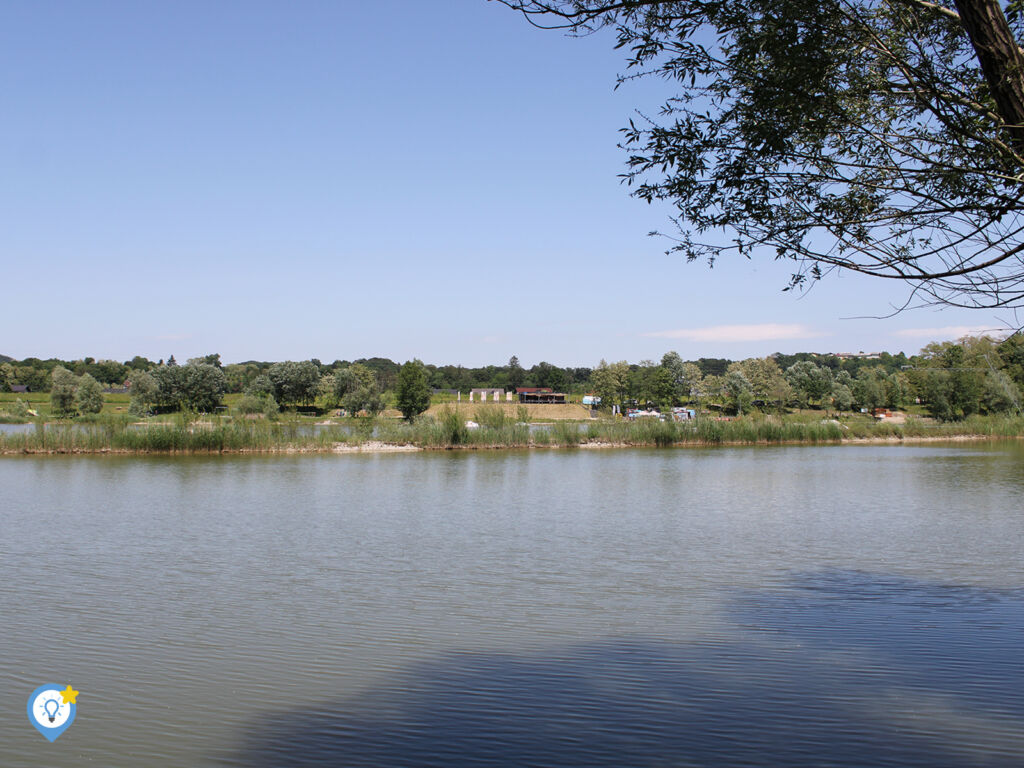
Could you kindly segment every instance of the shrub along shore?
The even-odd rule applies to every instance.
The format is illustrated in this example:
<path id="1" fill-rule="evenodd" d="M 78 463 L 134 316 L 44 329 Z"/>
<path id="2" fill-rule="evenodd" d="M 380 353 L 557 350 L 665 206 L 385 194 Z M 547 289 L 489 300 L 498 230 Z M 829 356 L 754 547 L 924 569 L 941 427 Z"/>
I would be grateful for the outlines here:
<path id="1" fill-rule="evenodd" d="M 902 424 L 858 422 L 844 423 L 834 420 L 800 421 L 774 416 L 741 417 L 726 422 L 707 418 L 686 422 L 592 420 L 581 422 L 563 421 L 534 428 L 498 412 L 474 429 L 466 425 L 466 414 L 452 411 L 433 417 L 422 417 L 411 423 L 390 419 L 353 419 L 345 423 L 309 424 L 218 417 L 178 418 L 174 421 L 140 423 L 121 418 L 76 422 L 35 422 L 33 427 L 19 432 L 0 433 L 0 454 L 119 454 L 341 452 L 407 450 L 566 448 L 618 446 L 629 447 L 808 444 L 837 444 L 846 442 L 1016 438 L 1024 436 L 1024 416 L 975 416 L 958 422 L 930 423 L 915 419 Z"/>

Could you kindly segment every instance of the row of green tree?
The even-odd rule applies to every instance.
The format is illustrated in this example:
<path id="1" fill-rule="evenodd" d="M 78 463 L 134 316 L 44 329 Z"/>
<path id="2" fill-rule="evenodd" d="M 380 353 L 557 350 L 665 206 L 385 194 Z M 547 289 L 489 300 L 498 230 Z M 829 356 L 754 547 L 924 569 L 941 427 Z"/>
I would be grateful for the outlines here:
<path id="1" fill-rule="evenodd" d="M 591 369 L 583 367 L 562 367 L 543 361 L 525 369 L 514 356 L 505 365 L 491 365 L 473 368 L 456 365 L 424 365 L 430 388 L 457 390 L 467 393 L 470 389 L 480 387 L 514 389 L 521 386 L 549 387 L 556 391 L 581 393 L 588 390 Z M 166 360 L 152 361 L 140 356 L 124 362 L 87 358 L 73 361 L 31 358 L 18 361 L 7 359 L 0 360 L 0 391 L 7 391 L 10 385 L 27 385 L 31 391 L 44 392 L 49 390 L 53 370 L 60 365 L 78 376 L 89 374 L 106 387 L 121 387 L 139 371 L 147 371 L 176 363 L 173 355 Z M 376 357 L 354 360 L 336 360 L 329 364 L 316 359 L 309 360 L 321 376 L 333 375 L 356 364 L 373 374 L 377 390 L 381 392 L 395 389 L 401 365 L 387 358 Z M 224 372 L 226 393 L 246 393 L 258 378 L 270 375 L 270 370 L 281 363 L 264 361 L 250 361 L 223 365 L 218 354 L 211 354 L 194 360 L 220 368 Z"/>
<path id="2" fill-rule="evenodd" d="M 424 365 L 430 388 L 468 393 L 472 388 L 501 388 L 511 391 L 521 386 L 548 387 L 559 392 L 581 394 L 593 391 L 592 369 L 587 367 L 562 367 L 543 361 L 525 369 L 514 355 L 505 365 L 491 365 L 475 368 L 453 365 Z M 173 355 L 166 360 L 151 361 L 140 356 L 124 362 L 87 358 L 73 361 L 31 358 L 20 361 L 5 359 L 0 363 L 0 393 L 13 385 L 26 385 L 31 391 L 42 392 L 49 391 L 53 370 L 60 365 L 78 376 L 89 375 L 106 387 L 120 388 L 134 379 L 139 371 L 146 372 L 177 364 Z M 190 361 L 214 366 L 223 372 L 225 393 L 245 393 L 259 388 L 274 368 L 283 363 L 250 361 L 223 365 L 218 354 L 212 354 Z M 316 359 L 305 361 L 314 366 L 321 377 L 336 375 L 356 364 L 373 375 L 377 392 L 394 391 L 401 364 L 386 358 L 376 357 L 351 361 L 339 360 L 326 364 Z M 835 371 L 842 369 L 855 373 L 860 367 L 868 364 L 884 366 L 888 370 L 897 370 L 908 363 L 907 356 L 882 353 L 878 360 L 842 359 L 836 356 L 807 353 L 789 355 L 773 354 L 780 367 L 786 368 L 798 361 L 812 360 Z M 702 375 L 724 375 L 732 360 L 721 358 L 701 358 L 691 362 L 700 368 Z M 313 396 L 293 398 L 286 396 L 288 402 L 312 402 Z M 629 367 L 634 372 L 642 366 L 634 364 Z"/>
<path id="3" fill-rule="evenodd" d="M 284 361 L 269 366 L 266 371 L 253 378 L 236 407 L 243 414 L 274 414 L 282 406 L 300 408 L 314 405 L 330 409 L 341 407 L 351 414 L 378 415 L 387 405 L 373 370 L 359 362 L 335 368 L 325 375 L 314 361 Z M 134 373 L 131 383 L 131 410 L 137 413 L 148 413 L 156 409 L 211 411 L 218 407 L 227 391 L 227 375 L 208 357 L 193 359 L 180 366 L 172 362 Z M 397 406 L 409 419 L 429 408 L 431 394 L 426 367 L 415 359 L 399 367 L 394 395 Z"/>
<path id="4" fill-rule="evenodd" d="M 1021 410 L 1021 392 L 1024 387 L 1024 340 L 1018 335 L 1001 342 L 987 336 L 930 344 L 915 357 L 891 356 L 852 361 L 830 356 L 814 359 L 796 356 L 789 360 L 779 355 L 727 363 L 714 374 L 694 362 L 684 362 L 676 352 L 666 353 L 659 364 L 649 360 L 637 364 L 600 362 L 591 375 L 593 388 L 604 404 L 652 404 L 658 407 L 687 404 L 720 407 L 733 413 L 801 407 L 831 408 L 840 411 L 883 408 L 897 409 L 913 403 L 922 403 L 934 417 L 945 420 L 959 419 L 977 413 L 1000 413 Z"/>
<path id="5" fill-rule="evenodd" d="M 733 413 L 811 406 L 845 411 L 856 408 L 899 407 L 919 401 L 937 418 L 954 419 L 977 413 L 1009 411 L 1019 407 L 1024 379 L 1024 339 L 1018 334 L 1001 341 L 985 336 L 930 344 L 910 359 L 903 354 L 853 358 L 807 353 L 732 361 L 715 357 L 685 361 L 675 352 L 667 352 L 659 363 L 602 362 L 595 368 L 560 368 L 544 362 L 525 370 L 514 356 L 507 365 L 471 369 L 415 363 L 417 387 L 466 391 L 467 387 L 436 387 L 471 371 L 472 384 L 482 386 L 549 386 L 554 390 L 597 393 L 605 404 L 651 403 L 661 407 L 690 404 L 727 409 Z M 75 400 L 80 389 L 88 394 L 102 388 L 90 369 L 126 373 L 128 378 L 105 384 L 130 384 L 133 410 L 140 413 L 164 410 L 212 411 L 229 391 L 244 393 L 237 407 L 245 413 L 272 413 L 283 407 L 343 408 L 350 413 L 379 413 L 392 400 L 398 404 L 403 366 L 383 358 L 326 365 L 317 360 L 222 365 L 219 355 L 213 354 L 178 365 L 174 358 L 154 363 L 138 356 L 122 365 L 88 359 L 67 363 L 33 359 L 0 362 L 0 390 L 20 382 L 20 370 L 39 365 L 47 367 L 45 386 L 31 386 L 32 390 L 51 390 L 61 383 L 54 397 L 54 410 L 61 414 L 92 412 Z"/>

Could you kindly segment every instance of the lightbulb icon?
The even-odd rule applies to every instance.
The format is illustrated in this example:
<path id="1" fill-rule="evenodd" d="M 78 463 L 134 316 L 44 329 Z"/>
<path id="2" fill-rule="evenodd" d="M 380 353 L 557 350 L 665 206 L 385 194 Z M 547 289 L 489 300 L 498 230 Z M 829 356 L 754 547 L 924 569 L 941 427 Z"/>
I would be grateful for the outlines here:
<path id="1" fill-rule="evenodd" d="M 55 721 L 56 716 L 60 709 L 60 704 L 54 699 L 49 699 L 44 705 L 44 709 L 51 723 Z"/>
<path id="2" fill-rule="evenodd" d="M 75 701 L 80 692 L 76 691 L 69 685 L 64 688 L 55 684 L 48 684 L 37 687 L 29 697 L 27 703 L 27 714 L 31 724 L 48 740 L 54 742 L 75 720 L 77 706 Z"/>

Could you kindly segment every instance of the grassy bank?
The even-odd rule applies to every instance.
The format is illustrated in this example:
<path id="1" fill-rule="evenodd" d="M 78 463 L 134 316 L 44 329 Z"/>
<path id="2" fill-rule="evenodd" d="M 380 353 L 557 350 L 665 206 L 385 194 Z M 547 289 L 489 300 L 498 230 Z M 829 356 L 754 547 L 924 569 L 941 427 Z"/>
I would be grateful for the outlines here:
<path id="1" fill-rule="evenodd" d="M 363 419 L 314 428 L 302 424 L 222 417 L 178 418 L 170 421 L 135 422 L 126 417 L 95 417 L 89 421 L 45 422 L 41 419 L 19 432 L 0 433 L 0 452 L 5 454 L 46 453 L 185 453 L 330 451 L 355 449 L 361 446 L 413 446 L 424 449 L 475 449 L 597 446 L 602 445 L 665 447 L 687 445 L 825 444 L 868 440 L 953 439 L 967 436 L 997 438 L 1024 436 L 1024 417 L 973 417 L 961 422 L 937 424 L 915 419 L 903 424 L 796 420 L 783 417 L 753 417 L 722 421 L 707 419 L 678 423 L 649 420 L 637 422 L 602 420 L 582 422 L 562 421 L 536 429 L 497 409 L 476 414 L 480 427 L 468 428 L 465 412 L 447 411 L 409 424 L 391 419 Z"/>

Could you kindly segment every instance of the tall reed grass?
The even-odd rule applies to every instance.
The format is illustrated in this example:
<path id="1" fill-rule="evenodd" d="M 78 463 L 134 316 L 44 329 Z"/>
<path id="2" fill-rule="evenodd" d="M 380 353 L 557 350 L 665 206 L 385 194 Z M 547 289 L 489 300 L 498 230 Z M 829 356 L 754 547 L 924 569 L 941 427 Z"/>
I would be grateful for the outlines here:
<path id="1" fill-rule="evenodd" d="M 40 420 L 33 431 L 0 435 L 0 450 L 7 452 L 50 452 L 63 453 L 108 451 L 138 453 L 171 452 L 202 452 L 330 449 L 335 443 L 352 441 L 353 436 L 339 429 L 326 429 L 309 432 L 294 424 L 280 424 L 263 421 L 216 419 L 211 421 L 189 422 L 183 418 L 170 422 L 155 422 L 141 425 L 118 419 L 111 419 L 90 423 L 44 423 Z"/>
<path id="2" fill-rule="evenodd" d="M 536 430 L 497 409 L 479 410 L 475 415 L 479 428 L 467 428 L 464 412 L 449 408 L 434 417 L 423 415 L 410 424 L 388 419 L 359 419 L 348 425 L 312 429 L 309 425 L 253 419 L 178 414 L 170 421 L 133 422 L 125 416 L 109 416 L 73 422 L 46 423 L 37 418 L 32 429 L 15 433 L 0 433 L 0 452 L 118 452 L 141 453 L 331 450 L 336 444 L 362 444 L 372 439 L 391 444 L 413 445 L 427 449 L 468 448 L 575 447 L 587 442 L 639 446 L 806 443 L 834 443 L 846 439 L 926 437 L 947 438 L 970 435 L 998 438 L 1024 436 L 1024 417 L 975 416 L 963 421 L 941 424 L 912 419 L 905 424 L 858 422 L 842 425 L 833 421 L 791 421 L 772 416 L 760 416 L 724 421 L 705 419 L 677 423 L 652 420 L 635 421 L 556 422 L 549 427 Z"/>
<path id="3" fill-rule="evenodd" d="M 526 447 L 530 441 L 530 429 L 524 424 L 519 423 L 499 409 L 480 409 L 472 415 L 480 427 L 468 428 L 464 414 L 454 409 L 446 409 L 435 417 L 425 415 L 416 419 L 411 425 L 403 422 L 382 423 L 377 437 L 384 442 L 400 444 L 410 444 L 425 448 L 475 447 L 479 448 L 498 447 Z"/>

